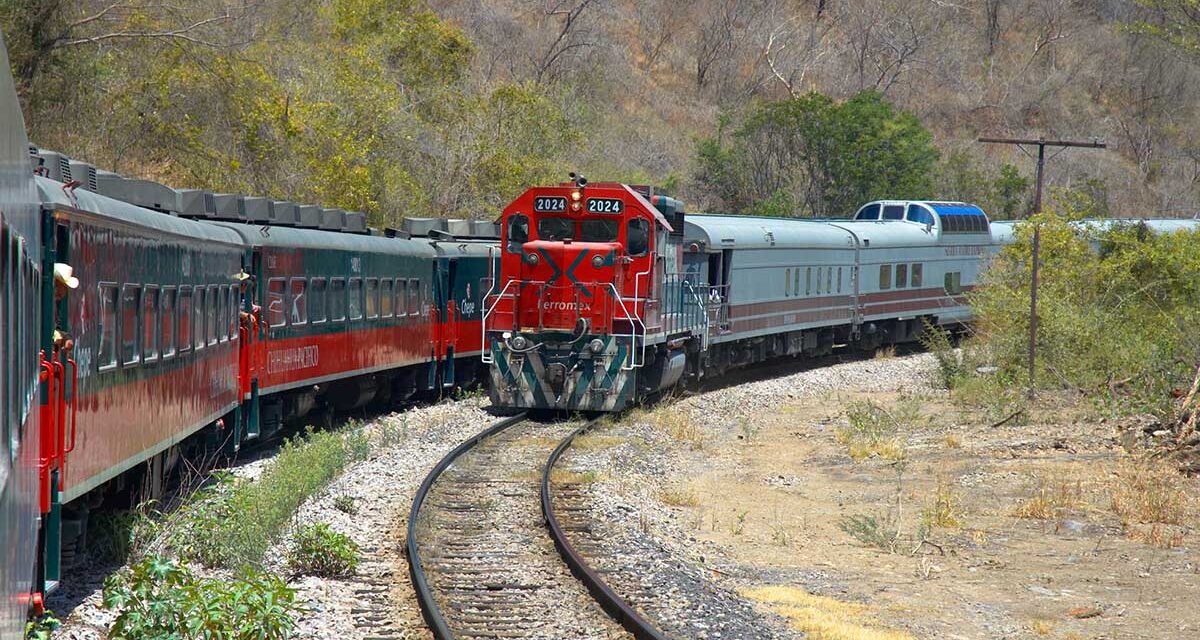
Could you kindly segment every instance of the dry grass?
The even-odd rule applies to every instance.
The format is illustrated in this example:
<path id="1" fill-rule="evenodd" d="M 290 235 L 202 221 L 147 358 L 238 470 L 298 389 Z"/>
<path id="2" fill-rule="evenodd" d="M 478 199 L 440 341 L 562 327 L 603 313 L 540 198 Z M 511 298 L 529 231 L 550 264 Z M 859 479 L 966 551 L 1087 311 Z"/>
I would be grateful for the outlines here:
<path id="1" fill-rule="evenodd" d="M 793 627 L 806 633 L 808 638 L 815 640 L 912 640 L 912 636 L 906 633 L 872 626 L 869 608 L 861 604 L 845 602 L 831 598 L 813 595 L 795 587 L 779 586 L 765 586 L 742 590 L 744 596 L 767 604 L 774 610 L 788 619 Z"/>
<path id="2" fill-rule="evenodd" d="M 1046 636 L 1050 635 L 1054 632 L 1056 625 L 1054 621 L 1046 619 L 1035 619 L 1030 625 L 1031 630 L 1038 636 Z"/>
<path id="3" fill-rule="evenodd" d="M 601 435 L 593 433 L 588 433 L 576 438 L 571 445 L 571 449 L 582 450 L 598 450 L 607 449 L 618 446 L 626 442 L 624 438 L 613 436 Z"/>
<path id="4" fill-rule="evenodd" d="M 836 429 L 835 436 L 839 442 L 846 446 L 849 454 L 855 460 L 877 457 L 892 460 L 900 460 L 905 458 L 907 453 L 899 433 L 900 421 L 894 414 L 880 405 L 868 401 L 850 403 L 846 409 L 847 424 Z"/>
<path id="5" fill-rule="evenodd" d="M 660 491 L 658 496 L 661 502 L 667 506 L 680 507 L 694 507 L 699 506 L 700 502 L 699 498 L 695 490 L 686 486 L 676 486 L 664 488 Z"/>
<path id="6" fill-rule="evenodd" d="M 578 472 L 559 469 L 554 469 L 550 475 L 551 483 L 556 485 L 567 484 L 589 484 L 602 480 L 602 475 L 594 471 Z"/>
<path id="7" fill-rule="evenodd" d="M 1185 478 L 1169 465 L 1161 462 L 1139 461 L 1120 464 L 1109 487 L 1111 510 L 1121 518 L 1123 524 L 1183 524 L 1189 515 L 1190 501 Z"/>
<path id="8" fill-rule="evenodd" d="M 945 435 L 942 440 L 943 445 L 947 448 L 952 449 L 960 449 L 962 446 L 962 442 L 957 434 L 950 433 Z"/>
<path id="9" fill-rule="evenodd" d="M 1029 497 L 1022 501 L 1013 512 L 1014 517 L 1047 520 L 1060 518 L 1068 513 L 1086 506 L 1082 480 L 1039 475 Z"/>
<path id="10" fill-rule="evenodd" d="M 879 360 L 887 360 L 895 358 L 896 354 L 896 349 L 894 345 L 890 345 L 875 350 L 874 359 Z"/>
<path id="11" fill-rule="evenodd" d="M 926 504 L 921 513 L 922 522 L 928 527 L 955 528 L 961 526 L 962 510 L 962 502 L 952 482 L 946 478 L 939 478 L 937 486 L 934 493 Z"/>
<path id="12" fill-rule="evenodd" d="M 1130 539 L 1161 548 L 1174 548 L 1183 544 L 1188 523 L 1192 517 L 1193 505 L 1189 494 L 1187 480 L 1167 463 L 1156 461 L 1132 461 L 1119 465 L 1108 488 L 1111 509 L 1120 519 L 1127 535 Z"/>
<path id="13" fill-rule="evenodd" d="M 666 433 L 675 440 L 687 445 L 692 450 L 703 450 L 705 445 L 705 436 L 699 426 L 693 422 L 690 416 L 684 411 L 670 405 L 666 405 L 639 417 L 660 430 Z"/>

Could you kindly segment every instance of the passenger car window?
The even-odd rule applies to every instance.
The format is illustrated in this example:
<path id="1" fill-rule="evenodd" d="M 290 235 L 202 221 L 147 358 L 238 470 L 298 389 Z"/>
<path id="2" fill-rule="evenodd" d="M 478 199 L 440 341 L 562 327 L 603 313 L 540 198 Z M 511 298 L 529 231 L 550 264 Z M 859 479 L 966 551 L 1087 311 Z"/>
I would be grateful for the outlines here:
<path id="1" fill-rule="evenodd" d="M 818 296 L 821 292 L 822 276 L 822 268 L 818 266 L 816 273 L 816 284 L 815 291 Z"/>
<path id="2" fill-rule="evenodd" d="M 898 289 L 907 287 L 907 264 L 898 264 L 895 268 L 895 287 Z"/>
<path id="3" fill-rule="evenodd" d="M 217 332 L 218 324 L 217 319 L 218 299 L 218 287 L 214 285 L 210 285 L 207 289 L 207 293 L 205 301 L 205 313 L 207 333 L 207 345 L 217 344 Z"/>
<path id="4" fill-rule="evenodd" d="M 327 320 L 326 278 L 312 278 L 309 285 L 307 310 L 309 319 L 313 324 L 323 323 Z"/>
<path id="5" fill-rule="evenodd" d="M 628 255 L 633 256 L 640 256 L 644 255 L 648 252 L 649 236 L 649 226 L 648 221 L 643 218 L 632 218 L 627 223 L 627 236 L 626 243 Z"/>
<path id="6" fill-rule="evenodd" d="M 344 278 L 335 278 L 330 281 L 328 300 L 329 302 L 329 315 L 331 320 L 337 322 L 345 321 L 346 315 L 346 282 Z"/>
<path id="7" fill-rule="evenodd" d="M 187 287 L 182 287 L 179 292 L 177 304 L 178 308 L 178 325 L 177 350 L 181 353 L 190 351 L 192 347 L 193 321 L 193 291 Z"/>
<path id="8" fill-rule="evenodd" d="M 805 296 L 811 295 L 812 291 L 812 270 L 811 266 L 806 268 L 805 277 L 806 282 L 805 285 Z"/>
<path id="9" fill-rule="evenodd" d="M 402 279 L 396 279 L 395 284 L 395 289 L 394 293 L 395 299 L 395 315 L 398 317 L 405 315 L 406 313 L 405 297 L 406 293 L 406 280 Z"/>
<path id="10" fill-rule="evenodd" d="M 832 277 L 833 269 L 834 268 L 830 267 L 826 269 L 826 280 L 825 291 L 827 294 L 832 292 Z"/>
<path id="11" fill-rule="evenodd" d="M 382 318 L 389 318 L 393 317 L 394 298 L 393 295 L 393 281 L 390 279 L 381 279 L 379 284 L 380 294 L 380 310 Z"/>
<path id="12" fill-rule="evenodd" d="M 891 289 L 892 266 L 888 264 L 884 265 L 880 265 L 879 272 L 879 288 L 882 290 Z"/>
<path id="13" fill-rule="evenodd" d="M 368 319 L 376 319 L 379 315 L 379 299 L 378 280 L 375 278 L 368 278 L 365 283 L 366 311 L 366 315 Z"/>
<path id="14" fill-rule="evenodd" d="M 351 320 L 360 320 L 363 316 L 362 287 L 362 279 L 357 277 L 349 279 L 348 311 L 348 315 Z"/>
<path id="15" fill-rule="evenodd" d="M 228 340 L 229 327 L 228 322 L 228 285 L 221 285 L 212 290 L 210 287 L 210 296 L 214 297 L 216 302 L 213 306 L 214 308 L 210 313 L 215 331 L 217 340 L 223 342 Z"/>
<path id="16" fill-rule="evenodd" d="M 230 340 L 236 340 L 239 335 L 239 286 L 224 286 L 224 292 L 228 301 L 227 316 L 227 323 Z"/>
<path id="17" fill-rule="evenodd" d="M 176 291 L 172 286 L 162 289 L 161 297 L 160 336 L 161 354 L 164 359 L 173 356 L 175 352 L 175 301 Z"/>
<path id="18" fill-rule="evenodd" d="M 127 365 L 135 364 L 140 361 L 140 326 L 139 322 L 140 312 L 140 286 L 127 284 L 122 287 L 121 306 L 121 342 L 122 364 Z"/>
<path id="19" fill-rule="evenodd" d="M 204 322 L 206 298 L 206 291 L 204 287 L 198 286 L 194 289 L 193 312 L 193 344 L 196 351 L 205 347 L 205 327 Z"/>
<path id="20" fill-rule="evenodd" d="M 306 295 L 306 289 L 307 283 L 304 278 L 293 278 L 290 283 L 290 321 L 292 325 L 302 325 L 307 323 L 308 319 L 308 299 Z"/>
<path id="21" fill-rule="evenodd" d="M 142 340 L 143 362 L 151 362 L 157 360 L 159 353 L 158 333 L 159 327 L 159 290 L 157 286 L 147 285 L 144 289 L 142 295 L 142 323 L 143 331 Z"/>
<path id="22" fill-rule="evenodd" d="M 271 327 L 278 327 L 286 325 L 285 302 L 285 280 L 282 278 L 273 278 L 268 280 L 267 295 L 267 307 L 268 325 Z"/>
<path id="23" fill-rule="evenodd" d="M 421 313 L 420 294 L 420 281 L 417 279 L 410 279 L 408 283 L 408 297 L 407 306 L 409 315 L 418 315 Z"/>
<path id="24" fill-rule="evenodd" d="M 910 272 L 910 283 L 913 288 L 922 286 L 923 272 L 923 265 L 920 263 L 915 263 L 911 265 Z"/>
<path id="25" fill-rule="evenodd" d="M 117 362 L 116 351 L 116 333 L 118 294 L 118 288 L 116 284 L 111 285 L 101 284 L 99 289 L 100 303 L 99 349 L 97 360 L 98 366 L 101 370 L 115 366 Z"/>
<path id="26" fill-rule="evenodd" d="M 792 281 L 792 269 L 788 267 L 785 271 L 785 285 L 784 292 L 786 297 L 791 295 L 792 287 L 791 283 Z"/>

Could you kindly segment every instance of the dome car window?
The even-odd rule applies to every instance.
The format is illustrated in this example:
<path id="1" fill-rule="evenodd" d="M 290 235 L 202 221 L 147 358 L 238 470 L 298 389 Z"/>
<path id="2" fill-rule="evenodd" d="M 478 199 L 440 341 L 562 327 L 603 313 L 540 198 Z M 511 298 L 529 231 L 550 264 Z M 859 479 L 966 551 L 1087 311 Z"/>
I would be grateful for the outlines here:
<path id="1" fill-rule="evenodd" d="M 879 219 L 880 209 L 880 204 L 871 204 L 862 208 L 856 216 L 856 219 L 861 220 L 875 220 Z"/>
<path id="2" fill-rule="evenodd" d="M 617 220 L 598 219 L 586 219 L 581 222 L 580 236 L 579 240 L 583 242 L 616 242 L 618 237 L 619 223 Z"/>
<path id="3" fill-rule="evenodd" d="M 931 213 L 922 206 L 914 204 L 909 204 L 906 214 L 906 219 L 909 221 L 924 224 L 933 224 L 933 218 Z"/>
<path id="4" fill-rule="evenodd" d="M 542 240 L 551 241 L 559 241 L 568 238 L 574 238 L 575 234 L 574 221 L 568 218 L 552 217 L 548 217 L 539 219 L 537 226 L 538 238 Z"/>
<path id="5" fill-rule="evenodd" d="M 904 205 L 888 205 L 883 207 L 882 219 L 889 220 L 902 220 L 904 217 Z"/>

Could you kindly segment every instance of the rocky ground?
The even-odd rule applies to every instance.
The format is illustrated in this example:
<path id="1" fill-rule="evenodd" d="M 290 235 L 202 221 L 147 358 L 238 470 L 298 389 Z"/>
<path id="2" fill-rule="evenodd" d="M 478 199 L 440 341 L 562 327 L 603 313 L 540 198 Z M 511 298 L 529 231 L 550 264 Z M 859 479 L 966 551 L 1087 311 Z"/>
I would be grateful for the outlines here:
<path id="1" fill-rule="evenodd" d="M 1196 501 L 1200 483 L 1156 463 L 1129 455 L 1117 436 L 1124 431 L 1072 397 L 1045 395 L 1025 414 L 1008 420 L 986 406 L 954 401 L 930 387 L 931 356 L 917 355 L 846 363 L 718 390 L 637 414 L 592 436 L 566 459 L 568 464 L 597 471 L 595 517 L 613 530 L 605 536 L 641 540 L 698 569 L 714 584 L 789 620 L 792 632 L 827 639 L 992 638 L 1183 638 L 1200 631 L 1200 555 Z M 865 447 L 855 437 L 848 415 L 872 406 L 894 427 Z M 761 638 L 778 633 L 764 628 Z"/>

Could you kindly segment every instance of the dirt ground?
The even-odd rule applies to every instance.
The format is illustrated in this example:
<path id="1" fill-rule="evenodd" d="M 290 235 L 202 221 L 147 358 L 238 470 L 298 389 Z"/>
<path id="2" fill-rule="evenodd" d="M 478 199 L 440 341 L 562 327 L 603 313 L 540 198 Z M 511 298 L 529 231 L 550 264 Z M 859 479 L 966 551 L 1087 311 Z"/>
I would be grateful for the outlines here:
<path id="1" fill-rule="evenodd" d="M 1200 550 L 1197 513 L 1200 480 L 1186 479 L 1157 465 L 1137 462 L 1118 445 L 1114 427 L 1063 398 L 1041 398 L 1027 419 L 1015 418 L 1001 425 L 938 394 L 914 396 L 842 393 L 799 399 L 771 412 L 747 416 L 725 441 L 708 441 L 693 458 L 700 463 L 691 479 L 663 490 L 663 501 L 674 506 L 697 537 L 728 550 L 728 561 L 748 569 L 755 578 L 744 594 L 787 616 L 813 639 L 965 638 L 1200 638 Z M 884 426 L 872 431 L 864 413 Z"/>

